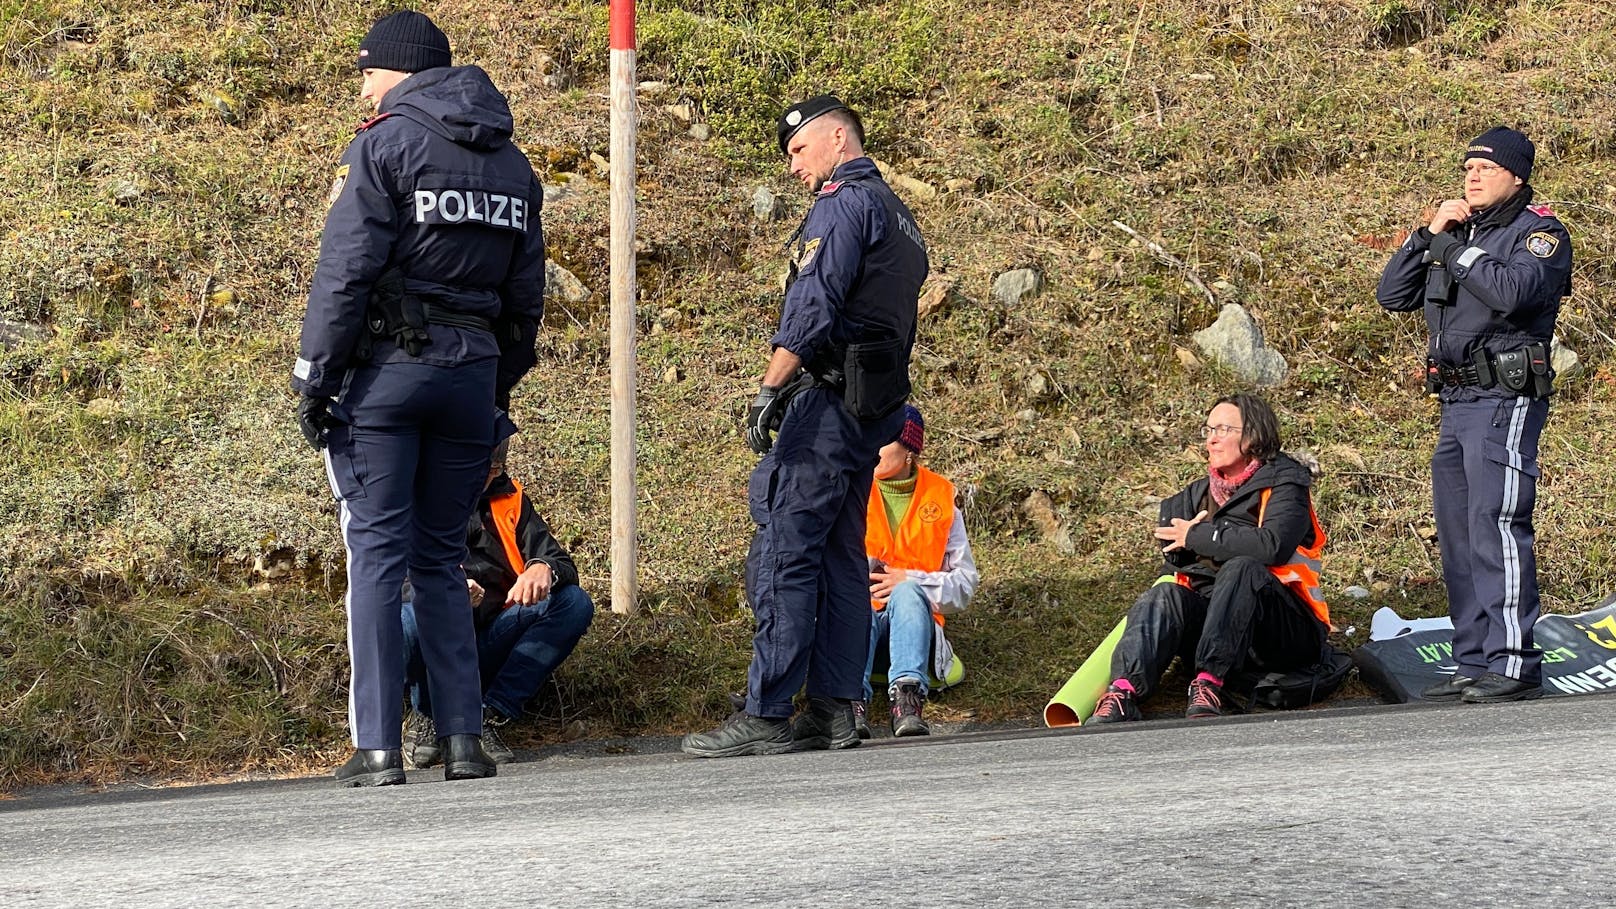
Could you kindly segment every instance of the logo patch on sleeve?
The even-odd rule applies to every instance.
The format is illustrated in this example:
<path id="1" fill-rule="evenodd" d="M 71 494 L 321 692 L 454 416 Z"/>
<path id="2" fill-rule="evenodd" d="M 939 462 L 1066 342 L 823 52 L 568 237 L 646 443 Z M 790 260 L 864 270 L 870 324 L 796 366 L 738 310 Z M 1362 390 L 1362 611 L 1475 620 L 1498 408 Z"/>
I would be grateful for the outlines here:
<path id="1" fill-rule="evenodd" d="M 1546 259 L 1554 255 L 1558 247 L 1560 241 L 1551 234 L 1542 231 L 1530 234 L 1526 240 L 1526 246 L 1529 252 L 1536 257 Z"/>
<path id="2" fill-rule="evenodd" d="M 796 266 L 799 271 L 806 269 L 813 260 L 822 241 L 822 237 L 815 237 L 804 244 L 797 257 Z"/>
<path id="3" fill-rule="evenodd" d="M 327 201 L 328 208 L 337 201 L 345 185 L 349 173 L 350 165 L 342 164 L 337 168 Z"/>

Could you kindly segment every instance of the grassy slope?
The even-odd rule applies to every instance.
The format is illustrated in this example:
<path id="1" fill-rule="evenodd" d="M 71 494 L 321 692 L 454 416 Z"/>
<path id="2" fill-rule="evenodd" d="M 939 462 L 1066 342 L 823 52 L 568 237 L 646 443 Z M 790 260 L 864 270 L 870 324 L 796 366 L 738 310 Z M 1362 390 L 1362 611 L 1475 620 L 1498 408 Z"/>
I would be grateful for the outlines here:
<path id="1" fill-rule="evenodd" d="M 745 199 L 761 183 L 804 205 L 766 146 L 779 103 L 828 87 L 868 111 L 875 153 L 904 173 L 953 190 L 915 206 L 940 274 L 960 282 L 951 304 L 923 324 L 915 395 L 929 417 L 932 465 L 975 491 L 969 525 L 987 581 L 970 615 L 949 627 L 973 674 L 942 708 L 996 718 L 1030 717 L 1155 572 L 1144 527 L 1154 501 L 1197 472 L 1191 429 L 1228 378 L 1175 355 L 1217 309 L 1110 222 L 1120 220 L 1184 259 L 1222 298 L 1247 304 L 1293 369 L 1275 393 L 1292 446 L 1315 451 L 1326 469 L 1318 500 L 1331 531 L 1327 586 L 1386 581 L 1369 602 L 1338 601 L 1339 623 L 1363 625 L 1374 607 L 1441 611 L 1425 471 L 1436 411 L 1411 389 L 1423 328 L 1375 308 L 1371 292 L 1391 235 L 1456 183 L 1456 144 L 1497 121 L 1521 125 L 1539 141 L 1539 195 L 1559 208 L 1577 243 L 1578 281 L 1560 325 L 1590 371 L 1560 396 L 1545 439 L 1539 511 L 1541 580 L 1549 609 L 1575 611 L 1602 594 L 1612 569 L 1616 474 L 1607 467 L 1613 399 L 1610 280 L 1616 149 L 1610 90 L 1616 15 L 1589 0 L 1291 0 L 1021 3 L 676 0 L 641 5 L 641 77 L 671 83 L 666 97 L 642 100 L 641 508 L 643 613 L 631 621 L 604 612 L 527 730 L 531 738 L 673 729 L 701 721 L 744 676 L 750 627 L 736 594 L 747 529 L 740 490 L 752 461 L 734 430 L 763 362 L 790 221 L 758 225 Z M 181 3 L 159 16 L 139 1 L 0 0 L 0 131 L 0 319 L 41 328 L 0 353 L 0 719 L 0 783 L 135 771 L 290 770 L 327 760 L 343 744 L 342 550 L 319 466 L 295 434 L 286 384 L 331 166 L 358 117 L 350 52 L 376 9 L 350 0 Z M 519 392 L 517 467 L 570 544 L 596 597 L 607 594 L 606 188 L 587 157 L 607 150 L 603 8 L 446 0 L 421 4 L 510 94 L 524 147 L 571 195 L 545 213 L 555 256 L 600 292 L 583 304 L 550 307 L 539 370 Z M 1047 291 L 1007 312 L 987 292 L 998 271 L 1030 263 L 1046 273 Z M 1019 506 L 1035 490 L 1049 495 L 1076 548 L 1068 556 L 1043 539 Z M 689 100 L 716 135 L 698 143 L 664 106 Z M 549 89 L 541 76 L 560 70 L 576 87 Z"/>

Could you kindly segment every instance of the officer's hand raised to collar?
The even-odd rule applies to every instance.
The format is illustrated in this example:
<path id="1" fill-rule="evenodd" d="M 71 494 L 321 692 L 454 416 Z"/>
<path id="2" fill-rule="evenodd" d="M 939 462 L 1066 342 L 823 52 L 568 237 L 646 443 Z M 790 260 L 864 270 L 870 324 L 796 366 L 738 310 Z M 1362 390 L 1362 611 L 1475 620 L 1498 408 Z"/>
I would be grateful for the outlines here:
<path id="1" fill-rule="evenodd" d="M 1428 228 L 1431 234 L 1439 234 L 1459 224 L 1466 222 L 1472 214 L 1471 206 L 1465 200 L 1451 199 L 1441 203 Z"/>
<path id="2" fill-rule="evenodd" d="M 328 412 L 331 400 L 325 397 L 305 396 L 300 399 L 298 410 L 298 424 L 305 438 L 316 452 L 325 448 L 328 442 L 327 437 L 332 420 Z"/>
<path id="3" fill-rule="evenodd" d="M 759 455 L 767 454 L 773 447 L 774 441 L 771 433 L 780 426 L 787 398 L 781 394 L 783 386 L 762 385 L 747 414 L 745 425 L 745 435 L 748 446 Z"/>

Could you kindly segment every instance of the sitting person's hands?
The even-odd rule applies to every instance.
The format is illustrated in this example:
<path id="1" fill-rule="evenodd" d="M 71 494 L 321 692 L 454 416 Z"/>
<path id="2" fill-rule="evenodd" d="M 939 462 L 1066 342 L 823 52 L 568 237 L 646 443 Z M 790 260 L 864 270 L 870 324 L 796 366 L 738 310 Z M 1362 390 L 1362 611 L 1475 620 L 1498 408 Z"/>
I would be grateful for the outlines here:
<path id="1" fill-rule="evenodd" d="M 468 578 L 467 581 L 471 607 L 479 606 L 485 595 L 486 591 L 479 583 L 472 579 Z"/>
<path id="2" fill-rule="evenodd" d="M 1168 543 L 1161 549 L 1164 553 L 1178 549 L 1185 548 L 1187 536 L 1193 526 L 1207 517 L 1207 512 L 1203 509 L 1193 519 L 1187 520 L 1176 518 L 1171 519 L 1169 526 L 1154 528 L 1153 533 L 1156 539 Z"/>
<path id="3" fill-rule="evenodd" d="M 871 572 L 869 576 L 871 583 L 870 591 L 872 599 L 883 602 L 889 599 L 893 588 L 904 581 L 908 574 L 907 570 L 882 566 L 880 570 Z"/>
<path id="4" fill-rule="evenodd" d="M 507 597 L 507 603 L 524 606 L 540 603 L 549 597 L 554 578 L 550 566 L 543 562 L 536 562 L 523 571 L 511 588 Z"/>

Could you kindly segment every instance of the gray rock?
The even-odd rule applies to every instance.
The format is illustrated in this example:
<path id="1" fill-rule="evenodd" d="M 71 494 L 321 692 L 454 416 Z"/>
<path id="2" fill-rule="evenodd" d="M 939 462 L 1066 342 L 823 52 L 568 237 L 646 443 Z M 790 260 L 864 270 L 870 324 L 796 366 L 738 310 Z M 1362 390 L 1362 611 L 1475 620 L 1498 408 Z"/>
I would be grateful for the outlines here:
<path id="1" fill-rule="evenodd" d="M 1365 599 L 1371 596 L 1371 592 L 1367 589 L 1361 586 L 1354 585 L 1342 589 L 1343 594 L 1353 599 Z"/>
<path id="2" fill-rule="evenodd" d="M 29 323 L 0 320 L 0 348 L 9 349 L 25 341 L 31 342 L 44 340 L 50 336 L 49 330 L 42 326 Z"/>
<path id="3" fill-rule="evenodd" d="M 637 87 L 638 93 L 644 96 L 648 100 L 656 100 L 666 95 L 671 87 L 669 83 L 662 81 L 641 81 Z"/>
<path id="4" fill-rule="evenodd" d="M 573 197 L 577 193 L 568 186 L 557 184 L 544 184 L 542 188 L 546 207 Z"/>
<path id="5" fill-rule="evenodd" d="M 569 271 L 553 261 L 546 261 L 546 273 L 545 296 L 550 297 L 557 297 L 566 302 L 573 303 L 580 303 L 589 299 L 592 294 L 591 290 Z"/>
<path id="6" fill-rule="evenodd" d="M 1579 355 L 1573 350 L 1562 343 L 1557 336 L 1552 339 L 1551 352 L 1551 364 L 1556 376 L 1556 380 L 1570 380 L 1580 375 L 1583 370 Z"/>
<path id="7" fill-rule="evenodd" d="M 786 206 L 783 200 L 766 187 L 760 186 L 755 189 L 751 199 L 752 210 L 756 219 L 762 222 L 770 222 L 783 218 L 786 213 Z"/>
<path id="8" fill-rule="evenodd" d="M 1262 386 L 1276 385 L 1288 376 L 1288 365 L 1280 354 L 1266 346 L 1260 329 L 1245 309 L 1237 304 L 1225 304 L 1215 324 L 1191 336 L 1204 354 L 1233 371 L 1246 381 Z"/>
<path id="9" fill-rule="evenodd" d="M 108 191 L 113 200 L 120 205 L 127 205 L 133 203 L 146 193 L 147 188 L 139 182 L 127 179 L 118 179 L 111 184 Z"/>
<path id="10" fill-rule="evenodd" d="M 995 299 L 1008 308 L 1016 305 L 1026 298 L 1035 297 L 1043 290 L 1043 277 L 1038 270 L 1031 268 L 1019 268 L 1000 274 L 995 280 L 992 287 L 992 294 Z"/>
<path id="11" fill-rule="evenodd" d="M 708 124 L 702 123 L 695 123 L 690 126 L 687 133 L 693 138 L 699 141 L 708 141 L 711 137 L 711 128 Z"/>

